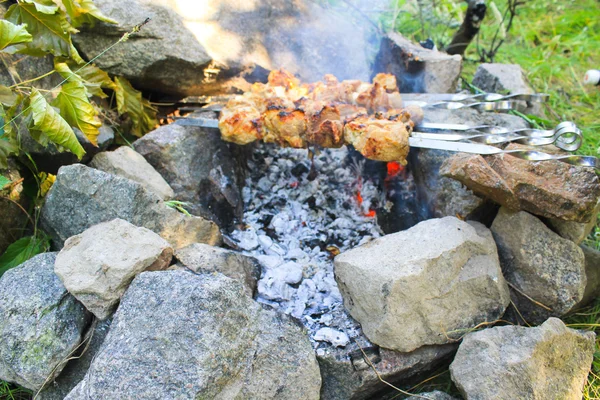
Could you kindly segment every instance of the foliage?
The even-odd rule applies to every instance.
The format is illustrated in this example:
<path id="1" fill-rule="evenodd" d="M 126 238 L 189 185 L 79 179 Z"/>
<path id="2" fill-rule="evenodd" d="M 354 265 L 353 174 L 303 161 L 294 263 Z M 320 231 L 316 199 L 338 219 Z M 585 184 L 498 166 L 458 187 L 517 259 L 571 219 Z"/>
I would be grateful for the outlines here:
<path id="1" fill-rule="evenodd" d="M 69 150 L 81 158 L 85 153 L 72 128 L 78 128 L 92 144 L 96 145 L 102 116 L 94 98 L 108 98 L 107 89 L 115 92 L 118 112 L 129 116 L 132 134 L 139 137 L 155 127 L 157 122 L 155 111 L 147 100 L 123 78 L 116 77 L 114 82 L 108 74 L 90 63 L 84 63 L 72 43 L 71 35 L 78 32 L 76 28 L 86 24 L 92 25 L 98 21 L 116 23 L 103 15 L 91 0 L 19 0 L 5 13 L 5 20 L 0 20 L 0 48 L 3 52 L 42 56 L 49 53 L 55 56 L 55 69 L 44 76 L 57 72 L 63 79 L 60 85 L 45 93 L 23 83 L 8 87 L 0 86 L 0 168 L 5 166 L 8 155 L 19 153 L 19 133 L 17 128 L 19 117 L 26 122 L 34 139 L 45 146 L 50 142 L 62 149 Z"/>
<path id="2" fill-rule="evenodd" d="M 14 385 L 4 381 L 0 381 L 0 400 L 27 400 L 31 399 L 32 395 L 31 391 Z"/>
<path id="3" fill-rule="evenodd" d="M 11 244 L 4 253 L 0 257 L 0 277 L 8 270 L 21 264 L 36 255 L 45 252 L 49 249 L 49 238 L 43 234 L 37 234 L 39 235 L 27 236 L 22 238 Z"/>

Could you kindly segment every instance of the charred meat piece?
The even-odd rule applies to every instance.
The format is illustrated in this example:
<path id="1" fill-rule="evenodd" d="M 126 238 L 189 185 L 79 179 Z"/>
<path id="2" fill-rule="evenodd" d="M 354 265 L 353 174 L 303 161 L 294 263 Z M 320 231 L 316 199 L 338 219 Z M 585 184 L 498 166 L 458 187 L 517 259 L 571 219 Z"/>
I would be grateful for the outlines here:
<path id="1" fill-rule="evenodd" d="M 389 110 L 391 107 L 388 94 L 384 88 L 379 83 L 375 83 L 366 90 L 355 95 L 355 103 L 360 106 L 367 108 L 371 112 L 383 112 Z"/>
<path id="2" fill-rule="evenodd" d="M 379 73 L 372 79 L 373 83 L 377 83 L 386 90 L 386 92 L 390 93 L 394 92 L 398 92 L 397 80 L 395 76 L 391 74 Z"/>
<path id="3" fill-rule="evenodd" d="M 410 133 L 407 127 L 412 129 L 409 125 L 384 119 L 377 119 L 366 116 L 360 116 L 346 123 L 344 130 L 344 137 L 346 142 L 350 144 L 365 157 L 373 160 L 389 162 L 396 161 L 405 166 L 406 160 L 409 150 L 408 138 Z"/>
<path id="4" fill-rule="evenodd" d="M 343 124 L 341 120 L 340 112 L 336 106 L 331 104 L 324 104 L 320 102 L 314 102 L 306 111 L 308 118 L 308 129 L 306 135 L 306 141 L 310 144 L 328 148 L 335 148 L 340 147 L 344 144 L 343 131 Z"/>
<path id="5" fill-rule="evenodd" d="M 262 139 L 264 130 L 261 112 L 251 100 L 242 96 L 238 96 L 228 102 L 226 106 L 221 112 L 219 123 L 219 127 L 223 140 L 243 145 Z"/>
<path id="6" fill-rule="evenodd" d="M 268 84 L 271 86 L 280 86 L 289 89 L 300 86 L 300 81 L 291 73 L 283 69 L 278 70 L 273 70 L 269 73 L 268 80 Z"/>
<path id="7" fill-rule="evenodd" d="M 275 143 L 285 147 L 302 148 L 306 147 L 305 137 L 307 129 L 307 122 L 304 110 L 287 108 L 283 109 L 274 107 L 267 110 L 263 115 L 264 122 L 266 133 L 263 140 L 268 143 Z"/>

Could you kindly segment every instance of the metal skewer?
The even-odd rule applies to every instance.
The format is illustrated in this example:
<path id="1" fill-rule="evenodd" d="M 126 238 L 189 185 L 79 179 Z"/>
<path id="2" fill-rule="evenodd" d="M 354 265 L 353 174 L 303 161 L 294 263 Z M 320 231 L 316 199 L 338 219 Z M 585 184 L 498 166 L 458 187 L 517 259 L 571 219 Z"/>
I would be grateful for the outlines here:
<path id="1" fill-rule="evenodd" d="M 437 94 L 427 93 L 401 93 L 402 99 L 408 101 L 420 101 L 428 103 L 443 102 L 491 102 L 509 100 L 518 100 L 538 103 L 548 101 L 549 95 L 544 93 L 526 94 L 520 93 L 505 95 L 494 93 L 468 94 L 451 94 L 441 93 Z"/>
<path id="2" fill-rule="evenodd" d="M 507 111 L 514 110 L 523 111 L 526 109 L 526 105 L 515 101 L 503 100 L 502 101 L 488 102 L 483 102 L 465 103 L 454 101 L 449 101 L 429 103 L 422 101 L 404 101 L 403 103 L 405 107 L 415 105 L 425 109 L 430 108 L 445 109 L 452 110 L 466 108 L 472 108 L 481 111 Z"/>

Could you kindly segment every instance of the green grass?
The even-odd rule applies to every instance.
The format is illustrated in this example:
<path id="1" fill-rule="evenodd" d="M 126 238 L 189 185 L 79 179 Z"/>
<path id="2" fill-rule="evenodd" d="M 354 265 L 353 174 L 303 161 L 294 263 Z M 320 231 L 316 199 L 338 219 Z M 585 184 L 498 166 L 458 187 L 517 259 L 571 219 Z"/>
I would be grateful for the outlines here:
<path id="1" fill-rule="evenodd" d="M 31 399 L 32 395 L 31 391 L 16 386 L 6 382 L 0 380 L 0 400 L 22 400 Z"/>

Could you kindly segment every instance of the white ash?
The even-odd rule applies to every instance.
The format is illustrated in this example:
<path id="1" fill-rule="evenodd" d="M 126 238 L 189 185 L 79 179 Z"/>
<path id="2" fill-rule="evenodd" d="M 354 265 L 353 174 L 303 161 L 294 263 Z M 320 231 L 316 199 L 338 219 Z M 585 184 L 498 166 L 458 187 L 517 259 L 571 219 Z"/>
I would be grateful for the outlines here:
<path id="1" fill-rule="evenodd" d="M 245 209 L 244 217 L 245 229 L 232 232 L 231 237 L 244 252 L 257 258 L 262 266 L 261 278 L 258 283 L 258 301 L 276 308 L 300 320 L 308 329 L 315 347 L 327 344 L 342 347 L 361 334 L 360 326 L 345 311 L 333 272 L 333 258 L 337 250 L 343 252 L 382 235 L 375 217 L 368 215 L 375 203 L 384 205 L 383 196 L 374 183 L 361 175 L 362 164 L 350 160 L 347 149 L 328 149 L 313 158 L 317 176 L 312 181 L 307 178 L 311 163 L 305 150 L 287 149 L 261 144 L 254 150 L 253 159 L 249 161 L 249 173 L 243 193 Z M 357 197 L 358 190 L 362 198 L 362 205 Z"/>

